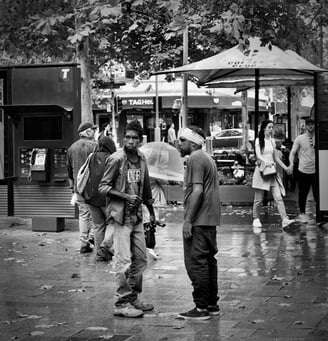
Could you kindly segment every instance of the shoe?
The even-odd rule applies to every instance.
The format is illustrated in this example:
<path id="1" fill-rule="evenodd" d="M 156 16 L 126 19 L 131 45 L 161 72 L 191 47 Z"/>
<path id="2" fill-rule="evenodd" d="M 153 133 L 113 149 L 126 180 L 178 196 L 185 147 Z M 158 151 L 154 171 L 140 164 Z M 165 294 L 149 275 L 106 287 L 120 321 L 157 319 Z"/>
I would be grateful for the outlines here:
<path id="1" fill-rule="evenodd" d="M 211 315 L 215 316 L 220 314 L 220 310 L 219 305 L 209 305 L 207 308 L 207 309 L 209 313 L 209 315 Z"/>
<path id="2" fill-rule="evenodd" d="M 88 243 L 87 245 L 83 246 L 80 248 L 80 252 L 81 254 L 90 253 L 93 251 L 93 248 L 90 247 Z"/>
<path id="3" fill-rule="evenodd" d="M 207 309 L 200 309 L 196 307 L 191 310 L 187 312 L 178 314 L 180 315 L 177 316 L 180 317 L 184 319 L 197 320 L 205 320 L 210 319 L 210 315 Z"/>
<path id="4" fill-rule="evenodd" d="M 145 303 L 140 300 L 136 299 L 138 300 L 133 301 L 131 304 L 132 306 L 138 310 L 145 311 L 150 311 L 154 309 L 154 307 L 153 305 L 149 303 Z"/>
<path id="5" fill-rule="evenodd" d="M 143 311 L 135 308 L 131 303 L 127 303 L 119 306 L 115 306 L 114 309 L 114 316 L 126 317 L 131 318 L 135 318 L 142 317 L 143 315 Z"/>
<path id="6" fill-rule="evenodd" d="M 298 215 L 296 219 L 296 221 L 303 223 L 308 223 L 308 216 L 304 213 L 302 213 Z"/>
<path id="7" fill-rule="evenodd" d="M 159 258 L 159 256 L 154 250 L 154 249 L 147 248 L 148 253 L 156 260 L 160 259 Z"/>
<path id="8" fill-rule="evenodd" d="M 283 229 L 287 229 L 289 226 L 295 222 L 295 220 L 291 219 L 293 220 L 291 220 L 287 217 L 283 219 L 282 223 L 282 227 Z"/>
<path id="9" fill-rule="evenodd" d="M 103 262 L 110 262 L 112 260 L 113 256 L 113 254 L 107 249 L 101 246 L 97 252 L 96 257 L 96 261 Z"/>
<path id="10" fill-rule="evenodd" d="M 88 243 L 94 246 L 95 244 L 95 242 L 94 237 L 90 237 L 88 240 Z"/>
<path id="11" fill-rule="evenodd" d="M 262 225 L 259 218 L 255 218 L 253 221 L 253 227 L 257 228 L 261 228 L 262 226 Z"/>

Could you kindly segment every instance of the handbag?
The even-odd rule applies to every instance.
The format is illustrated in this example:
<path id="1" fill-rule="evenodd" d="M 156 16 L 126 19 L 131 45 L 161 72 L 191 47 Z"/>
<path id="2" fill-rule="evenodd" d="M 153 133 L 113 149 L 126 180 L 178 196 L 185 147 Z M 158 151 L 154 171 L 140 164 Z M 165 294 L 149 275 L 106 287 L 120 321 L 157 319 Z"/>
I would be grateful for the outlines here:
<path id="1" fill-rule="evenodd" d="M 90 173 L 90 167 L 89 167 L 91 159 L 93 155 L 93 153 L 89 154 L 89 155 L 84 163 L 79 170 L 77 176 L 77 180 L 76 184 L 77 192 L 82 195 L 87 183 L 89 179 Z"/>
<path id="2" fill-rule="evenodd" d="M 264 178 L 270 178 L 275 176 L 277 172 L 276 173 L 276 169 L 275 165 L 267 166 L 266 167 L 263 163 L 263 167 L 261 164 L 260 171 L 261 173 Z"/>

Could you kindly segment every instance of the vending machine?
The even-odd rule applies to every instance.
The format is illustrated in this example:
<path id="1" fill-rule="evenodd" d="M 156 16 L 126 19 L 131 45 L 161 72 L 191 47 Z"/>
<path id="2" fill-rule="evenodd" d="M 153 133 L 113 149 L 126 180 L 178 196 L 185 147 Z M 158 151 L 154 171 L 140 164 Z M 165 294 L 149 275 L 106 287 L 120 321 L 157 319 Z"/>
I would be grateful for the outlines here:
<path id="1" fill-rule="evenodd" d="M 41 65 L 16 66 L 0 68 L 0 73 L 5 74 L 3 88 L 3 102 L 0 106 L 4 113 L 4 140 L 5 178 L 14 179 L 12 189 L 8 190 L 7 205 L 8 215 L 32 217 L 32 230 L 41 230 L 58 231 L 64 229 L 65 218 L 76 218 L 76 208 L 70 205 L 71 193 L 68 184 L 66 166 L 67 149 L 78 137 L 77 131 L 81 116 L 80 71 L 78 64 Z"/>

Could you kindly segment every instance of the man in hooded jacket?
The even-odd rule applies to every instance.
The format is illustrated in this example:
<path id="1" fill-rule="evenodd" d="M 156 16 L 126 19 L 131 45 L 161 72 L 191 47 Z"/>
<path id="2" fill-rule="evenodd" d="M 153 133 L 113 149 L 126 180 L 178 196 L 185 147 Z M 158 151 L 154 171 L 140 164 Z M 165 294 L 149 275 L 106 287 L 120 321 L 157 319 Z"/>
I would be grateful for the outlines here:
<path id="1" fill-rule="evenodd" d="M 91 215 L 94 226 L 94 233 L 96 256 L 96 261 L 111 261 L 113 254 L 113 237 L 114 229 L 113 225 L 109 223 L 106 217 L 106 196 L 98 192 L 98 187 L 104 173 L 106 159 L 117 150 L 115 144 L 111 138 L 107 136 L 102 136 L 98 142 L 98 150 L 92 154 L 90 162 L 90 175 L 85 189 L 82 196 L 85 198 L 85 202 L 89 205 Z"/>

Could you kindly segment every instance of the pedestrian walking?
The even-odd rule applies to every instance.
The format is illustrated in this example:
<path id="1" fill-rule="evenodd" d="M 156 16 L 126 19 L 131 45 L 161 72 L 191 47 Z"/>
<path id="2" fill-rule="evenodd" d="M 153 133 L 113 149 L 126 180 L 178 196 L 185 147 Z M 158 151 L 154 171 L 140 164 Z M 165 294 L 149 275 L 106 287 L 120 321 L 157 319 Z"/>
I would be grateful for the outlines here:
<path id="1" fill-rule="evenodd" d="M 108 137 L 112 138 L 112 133 L 110 123 L 106 122 L 101 125 L 101 128 L 98 134 L 98 141 L 101 137 L 105 136 L 109 136 Z"/>
<path id="2" fill-rule="evenodd" d="M 149 211 L 145 205 L 142 206 L 143 210 L 143 222 L 145 231 L 146 241 L 146 245 L 148 253 L 155 259 L 159 259 L 159 254 L 155 251 L 156 239 L 155 235 L 156 231 L 156 226 L 165 227 L 165 223 L 161 223 L 158 219 L 159 219 L 159 209 L 167 206 L 167 202 L 164 191 L 163 186 L 167 184 L 168 182 L 164 180 L 157 179 L 150 177 L 150 181 L 152 193 L 153 201 L 154 199 L 153 205 L 154 211 L 157 218 L 155 224 L 151 224 L 150 219 Z"/>
<path id="3" fill-rule="evenodd" d="M 273 129 L 273 122 L 270 120 L 264 120 L 261 124 L 258 138 L 255 141 L 255 151 L 257 160 L 255 170 L 253 176 L 252 186 L 255 190 L 255 193 L 253 207 L 253 230 L 256 234 L 261 232 L 262 224 L 260 220 L 260 213 L 265 191 L 270 191 L 277 206 L 278 211 L 282 220 L 282 228 L 286 229 L 295 221 L 288 218 L 283 200 L 283 196 L 286 195 L 282 180 L 277 172 L 271 175 L 265 175 L 266 168 L 275 168 L 277 163 L 283 170 L 287 171 L 288 167 L 282 161 L 279 156 L 275 141 L 272 137 Z"/>
<path id="4" fill-rule="evenodd" d="M 315 162 L 315 121 L 311 118 L 307 118 L 305 126 L 306 132 L 296 137 L 289 155 L 289 160 L 290 164 L 288 168 L 288 173 L 293 174 L 294 162 L 295 158 L 298 157 L 298 172 L 297 176 L 298 180 L 298 187 L 299 191 L 298 196 L 298 202 L 300 214 L 298 215 L 297 220 L 303 223 L 308 223 L 308 217 L 306 213 L 306 201 L 311 188 L 313 193 L 314 200 L 317 202 L 318 195 L 316 183 Z"/>
<path id="5" fill-rule="evenodd" d="M 67 154 L 67 168 L 69 185 L 72 191 L 77 197 L 76 203 L 78 207 L 79 213 L 80 250 L 80 254 L 92 252 L 92 247 L 94 243 L 93 228 L 91 216 L 88 205 L 81 194 L 77 190 L 76 183 L 77 185 L 77 175 L 79 170 L 89 156 L 93 151 L 97 145 L 94 139 L 95 133 L 97 126 L 92 123 L 87 121 L 80 124 L 78 128 L 78 131 L 80 138 L 69 147 Z"/>
<path id="6" fill-rule="evenodd" d="M 172 122 L 168 130 L 168 143 L 171 145 L 175 146 L 175 142 L 177 138 L 176 139 L 176 134 L 174 122 L 173 124 Z"/>
<path id="7" fill-rule="evenodd" d="M 104 262 L 112 260 L 113 255 L 113 239 L 114 229 L 113 225 L 109 223 L 106 214 L 106 196 L 100 193 L 98 189 L 99 185 L 104 173 L 106 159 L 113 153 L 116 152 L 116 147 L 114 142 L 109 136 L 102 136 L 98 142 L 98 149 L 92 154 L 89 165 L 90 172 L 88 181 L 82 195 L 89 206 L 90 211 L 94 227 L 94 234 L 96 257 L 96 261 L 100 262 L 104 261 Z"/>
<path id="8" fill-rule="evenodd" d="M 205 136 L 203 130 L 198 127 L 190 127 L 182 130 L 179 136 L 179 144 L 180 152 L 182 157 L 189 155 L 186 165 L 184 180 L 184 211 L 183 234 L 184 258 L 185 266 L 193 287 L 193 299 L 195 307 L 189 311 L 179 314 L 179 316 L 185 319 L 204 320 L 210 318 L 210 315 L 219 315 L 218 296 L 217 269 L 217 261 L 215 257 L 217 251 L 216 232 L 216 228 L 220 223 L 220 211 L 219 182 L 217 168 L 213 159 L 202 148 L 205 142 Z"/>
<path id="9" fill-rule="evenodd" d="M 142 285 L 143 273 L 147 265 L 147 260 L 145 240 L 142 217 L 142 202 L 146 205 L 149 211 L 151 224 L 156 222 L 153 206 L 153 201 L 148 170 L 145 158 L 138 148 L 142 140 L 143 131 L 139 121 L 131 121 L 126 127 L 124 143 L 123 149 L 116 152 L 106 159 L 104 175 L 99 185 L 99 192 L 107 196 L 106 212 L 108 217 L 114 225 L 114 254 L 115 258 L 114 267 L 118 287 L 115 294 L 115 298 L 114 315 L 125 317 L 142 317 L 144 311 L 148 311 L 154 308 L 153 304 L 144 303 L 137 297 L 142 291 Z"/>

